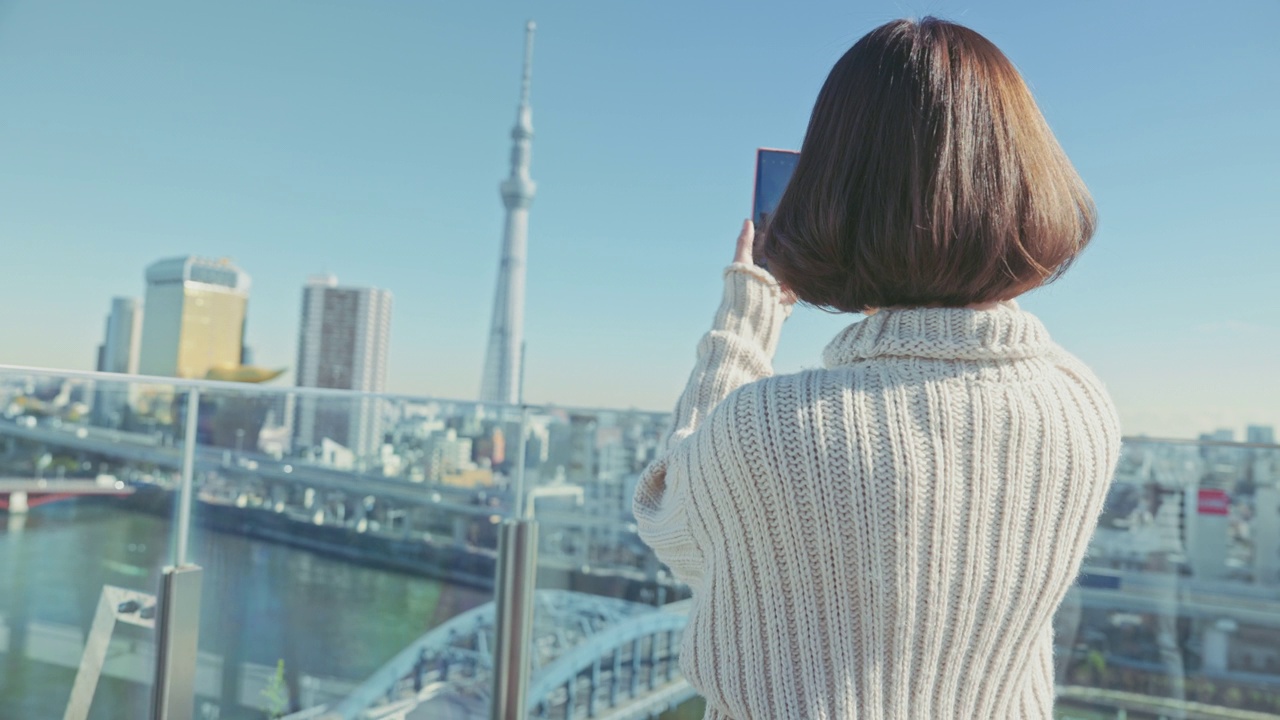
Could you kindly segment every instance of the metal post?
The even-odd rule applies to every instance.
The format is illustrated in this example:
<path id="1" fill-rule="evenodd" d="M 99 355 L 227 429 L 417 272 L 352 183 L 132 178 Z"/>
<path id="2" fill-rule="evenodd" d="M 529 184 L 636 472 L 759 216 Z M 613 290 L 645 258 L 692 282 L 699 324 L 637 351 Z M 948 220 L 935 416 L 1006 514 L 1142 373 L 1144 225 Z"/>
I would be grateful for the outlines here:
<path id="1" fill-rule="evenodd" d="M 496 622 L 495 635 L 493 702 L 491 720 L 523 720 L 528 714 L 526 709 L 530 670 L 533 616 L 533 599 L 536 582 L 537 540 L 538 529 L 535 521 L 525 518 L 508 519 L 500 526 L 495 608 Z"/>
<path id="2" fill-rule="evenodd" d="M 658 655 L 657 656 L 658 635 L 654 634 L 649 636 L 649 665 L 648 686 L 651 691 L 656 688 Z"/>
<path id="3" fill-rule="evenodd" d="M 202 568 L 191 565 L 165 568 L 157 601 L 156 633 L 156 669 L 152 699 L 152 720 L 192 720 L 194 713 L 195 680 L 198 644 Z M 224 672 L 236 670 L 231 668 L 224 668 Z"/>
<path id="4" fill-rule="evenodd" d="M 676 674 L 676 667 L 680 662 L 680 647 L 678 647 L 675 630 L 667 630 L 667 682 L 671 682 L 671 676 Z"/>
<path id="5" fill-rule="evenodd" d="M 526 494 L 525 486 L 529 409 L 522 406 L 515 481 L 512 494 L 512 517 L 500 526 L 495 588 L 495 644 L 493 656 L 493 703 L 491 713 L 492 720 L 524 720 L 527 716 L 527 698 L 530 675 L 534 594 L 536 587 L 538 524 L 533 517 L 533 493 Z"/>
<path id="6" fill-rule="evenodd" d="M 621 671 L 621 656 L 620 649 L 615 647 L 612 654 L 612 668 L 610 682 L 609 707 L 615 707 L 618 702 L 618 689 L 620 681 Z"/>
<path id="7" fill-rule="evenodd" d="M 200 388 L 193 387 L 188 390 L 183 442 L 181 482 L 178 501 L 177 538 L 174 565 L 164 569 L 157 598 L 156 635 L 156 661 L 152 700 L 152 720 L 191 720 L 194 713 L 194 689 L 198 647 L 202 570 L 199 566 L 187 564 L 193 497 L 194 460 L 196 450 L 200 400 Z"/>
<path id="8" fill-rule="evenodd" d="M 177 568 L 186 565 L 190 526 L 191 508 L 193 500 L 193 488 L 194 458 L 196 446 L 200 390 L 194 387 L 188 390 L 182 464 L 181 485 L 178 503 L 177 534 L 177 547 L 174 564 Z"/>
<path id="9" fill-rule="evenodd" d="M 641 640 L 637 638 L 632 642 L 631 655 L 631 663 L 632 667 L 630 679 L 630 689 L 632 698 L 637 697 L 639 686 L 641 659 Z"/>
<path id="10" fill-rule="evenodd" d="M 520 436 L 518 443 L 517 459 L 518 463 L 515 474 L 515 480 L 512 495 L 512 514 L 517 517 L 532 518 L 531 508 L 526 508 L 525 494 L 528 435 L 529 407 L 521 407 Z"/>
<path id="11" fill-rule="evenodd" d="M 601 667 L 600 658 L 596 658 L 591 670 L 590 685 L 590 689 L 587 703 L 588 707 L 587 710 L 588 718 L 594 718 L 597 714 L 597 694 L 601 676 Z"/>

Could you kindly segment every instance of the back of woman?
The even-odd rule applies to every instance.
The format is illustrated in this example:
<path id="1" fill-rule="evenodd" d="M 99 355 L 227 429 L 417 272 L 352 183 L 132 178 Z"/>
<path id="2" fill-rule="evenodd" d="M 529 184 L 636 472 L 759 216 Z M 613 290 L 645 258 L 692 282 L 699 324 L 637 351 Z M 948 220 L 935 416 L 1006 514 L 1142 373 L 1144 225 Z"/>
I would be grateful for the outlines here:
<path id="1" fill-rule="evenodd" d="M 952 24 L 928 19 L 890 23 L 863 38 L 837 63 L 819 97 L 793 179 L 759 244 L 746 222 L 711 332 L 699 344 L 697 366 L 676 408 L 673 434 L 638 486 L 634 509 L 644 538 L 695 594 L 680 661 L 688 680 L 707 698 L 708 718 L 1051 718 L 1053 705 L 1052 616 L 1078 571 L 1119 454 L 1119 425 L 1106 391 L 1086 367 L 1052 341 L 1042 324 L 1012 298 L 1057 277 L 1086 245 L 1095 225 L 1092 202 L 1007 59 L 981 35 Z M 773 377 L 771 362 L 782 324 L 795 301 L 870 316 L 839 334 L 825 349 L 822 369 Z"/>

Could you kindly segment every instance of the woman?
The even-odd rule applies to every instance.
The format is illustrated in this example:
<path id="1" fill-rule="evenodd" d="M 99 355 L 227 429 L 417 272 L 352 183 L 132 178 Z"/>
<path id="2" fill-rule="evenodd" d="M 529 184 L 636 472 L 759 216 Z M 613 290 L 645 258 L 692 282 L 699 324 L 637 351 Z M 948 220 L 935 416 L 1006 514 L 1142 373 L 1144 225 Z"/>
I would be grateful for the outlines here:
<path id="1" fill-rule="evenodd" d="M 1096 218 L 1089 194 L 1053 137 L 1019 74 L 995 46 L 968 28 L 928 18 L 888 23 L 865 36 L 836 64 L 818 97 L 793 178 L 756 252 L 768 272 L 752 262 L 753 227 L 745 223 L 713 328 L 699 344 L 697 366 L 675 410 L 675 429 L 636 492 L 635 511 L 643 537 L 694 594 L 680 659 L 687 680 L 707 699 L 707 718 L 1051 718 L 1054 697 L 1052 618 L 1082 561 L 1120 451 L 1118 419 L 1103 386 L 1083 364 L 1052 342 L 1039 320 L 1018 307 L 1013 298 L 1058 277 L 1091 238 Z M 773 377 L 770 360 L 792 301 L 870 317 L 845 329 L 826 347 L 822 369 Z"/>

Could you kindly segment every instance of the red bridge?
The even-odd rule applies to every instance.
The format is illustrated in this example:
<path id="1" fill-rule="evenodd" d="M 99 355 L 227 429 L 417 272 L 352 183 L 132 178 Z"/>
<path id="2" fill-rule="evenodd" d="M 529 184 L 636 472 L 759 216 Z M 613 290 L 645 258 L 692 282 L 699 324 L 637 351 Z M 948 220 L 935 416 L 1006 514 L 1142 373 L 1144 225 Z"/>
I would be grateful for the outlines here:
<path id="1" fill-rule="evenodd" d="M 24 512 L 31 507 L 68 498 L 85 495 L 127 495 L 133 492 L 132 488 L 113 478 L 109 479 L 105 477 L 95 480 L 61 479 L 0 478 L 0 509 L 13 513 Z"/>

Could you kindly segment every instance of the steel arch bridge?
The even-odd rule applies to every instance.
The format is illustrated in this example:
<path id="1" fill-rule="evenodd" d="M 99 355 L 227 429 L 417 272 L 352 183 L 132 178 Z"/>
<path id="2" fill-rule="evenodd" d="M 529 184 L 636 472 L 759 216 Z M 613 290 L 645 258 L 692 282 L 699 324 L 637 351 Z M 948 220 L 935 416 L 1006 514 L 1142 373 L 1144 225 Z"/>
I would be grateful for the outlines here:
<path id="1" fill-rule="evenodd" d="M 532 660 L 528 713 L 530 718 L 627 720 L 652 717 L 696 695 L 678 671 L 679 638 L 687 622 L 688 600 L 659 607 L 612 598 L 567 591 L 538 591 L 535 596 Z M 486 714 L 491 700 L 494 636 L 494 604 L 488 603 L 454 617 L 411 643 L 356 689 L 338 702 L 291 715 L 288 720 L 418 720 L 422 718 L 468 718 Z"/>

